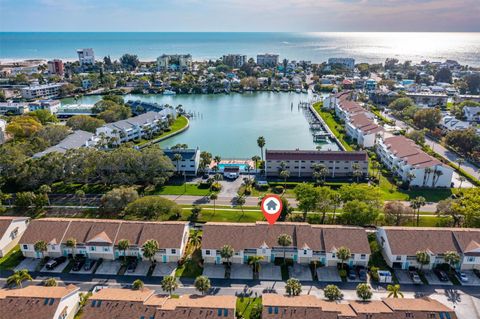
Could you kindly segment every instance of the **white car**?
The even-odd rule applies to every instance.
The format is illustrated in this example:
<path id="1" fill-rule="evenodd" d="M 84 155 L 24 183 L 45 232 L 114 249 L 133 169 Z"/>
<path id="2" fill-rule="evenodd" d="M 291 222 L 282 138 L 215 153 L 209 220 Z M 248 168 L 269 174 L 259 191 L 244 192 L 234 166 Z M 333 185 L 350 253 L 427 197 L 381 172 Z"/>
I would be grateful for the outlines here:
<path id="1" fill-rule="evenodd" d="M 458 275 L 461 281 L 464 282 L 468 282 L 468 277 L 464 272 L 460 272 L 459 274 L 458 272 Z"/>

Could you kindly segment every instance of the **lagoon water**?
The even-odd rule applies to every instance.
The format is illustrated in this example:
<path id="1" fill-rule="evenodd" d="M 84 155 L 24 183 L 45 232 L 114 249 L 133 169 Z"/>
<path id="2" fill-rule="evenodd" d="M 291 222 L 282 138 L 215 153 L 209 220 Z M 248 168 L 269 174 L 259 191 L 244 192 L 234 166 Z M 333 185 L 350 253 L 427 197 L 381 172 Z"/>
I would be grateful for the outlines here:
<path id="1" fill-rule="evenodd" d="M 306 94 L 288 93 L 258 92 L 260 93 L 230 94 L 180 95 L 174 96 L 152 95 L 126 95 L 124 100 L 141 100 L 176 106 L 182 104 L 185 110 L 197 114 L 192 119 L 188 130 L 161 143 L 160 147 L 169 147 L 178 143 L 184 143 L 192 147 L 198 147 L 202 150 L 207 150 L 215 155 L 219 155 L 225 158 L 249 158 L 260 153 L 256 141 L 259 136 L 265 136 L 267 149 L 316 149 L 317 144 L 314 143 L 304 111 L 298 108 L 298 101 L 305 101 L 309 98 Z M 79 99 L 77 103 L 94 103 L 99 100 L 101 96 L 86 96 Z M 338 146 L 332 143 L 319 144 L 325 150 L 338 150 Z M 64 99 L 61 103 L 72 103 L 72 99 Z"/>
<path id="2" fill-rule="evenodd" d="M 265 52 L 278 53 L 282 59 L 307 60 L 317 63 L 325 61 L 330 57 L 353 57 L 359 62 L 379 63 L 384 62 L 386 58 L 396 58 L 402 61 L 407 60 L 418 62 L 423 60 L 442 61 L 449 59 L 457 60 L 461 63 L 480 67 L 480 33 L 459 33 L 437 32 L 425 33 L 405 32 L 351 32 L 327 33 L 323 32 L 297 33 L 205 32 L 140 32 L 136 33 L 122 32 L 117 33 L 99 32 L 54 33 L 36 32 L 19 33 L 11 32 L 0 32 L 0 59 L 57 58 L 73 60 L 77 59 L 76 48 L 94 48 L 97 59 L 109 55 L 116 60 L 124 53 L 137 54 L 141 60 L 154 60 L 163 53 L 191 53 L 194 60 L 216 59 L 227 53 L 241 53 L 252 57 Z"/>

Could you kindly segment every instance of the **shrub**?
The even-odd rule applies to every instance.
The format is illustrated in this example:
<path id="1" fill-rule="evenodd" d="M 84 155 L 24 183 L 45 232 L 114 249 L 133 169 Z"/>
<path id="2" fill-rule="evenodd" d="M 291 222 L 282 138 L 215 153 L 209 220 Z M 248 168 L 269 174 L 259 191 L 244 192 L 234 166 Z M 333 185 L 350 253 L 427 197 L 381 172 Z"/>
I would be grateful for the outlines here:
<path id="1" fill-rule="evenodd" d="M 327 285 L 324 289 L 324 294 L 327 299 L 331 301 L 342 299 L 343 295 L 340 290 L 336 285 Z"/>
<path id="2" fill-rule="evenodd" d="M 273 193 L 280 194 L 284 192 L 284 187 L 282 186 L 275 186 L 273 190 L 275 192 Z"/>
<path id="3" fill-rule="evenodd" d="M 379 278 L 378 273 L 379 268 L 374 266 L 373 265 L 370 269 L 370 273 L 371 277 L 373 280 L 378 282 Z"/>
<path id="4" fill-rule="evenodd" d="M 217 192 L 221 190 L 222 189 L 222 185 L 218 182 L 214 182 L 216 183 L 213 183 L 210 187 L 211 190 L 215 192 Z"/>
<path id="5" fill-rule="evenodd" d="M 343 278 L 346 278 L 347 276 L 347 271 L 344 269 L 340 269 L 339 271 L 338 269 L 339 276 Z"/>

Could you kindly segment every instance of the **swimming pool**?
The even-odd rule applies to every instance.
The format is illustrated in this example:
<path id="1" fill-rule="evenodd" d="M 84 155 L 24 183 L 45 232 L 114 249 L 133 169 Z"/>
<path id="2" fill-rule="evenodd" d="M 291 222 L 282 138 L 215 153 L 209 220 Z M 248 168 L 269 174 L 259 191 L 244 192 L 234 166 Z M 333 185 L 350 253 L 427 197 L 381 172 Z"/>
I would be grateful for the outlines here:
<path id="1" fill-rule="evenodd" d="M 222 171 L 227 167 L 238 167 L 241 173 L 242 172 L 246 172 L 248 167 L 248 165 L 247 164 L 237 163 L 219 163 L 218 166 L 219 170 Z"/>

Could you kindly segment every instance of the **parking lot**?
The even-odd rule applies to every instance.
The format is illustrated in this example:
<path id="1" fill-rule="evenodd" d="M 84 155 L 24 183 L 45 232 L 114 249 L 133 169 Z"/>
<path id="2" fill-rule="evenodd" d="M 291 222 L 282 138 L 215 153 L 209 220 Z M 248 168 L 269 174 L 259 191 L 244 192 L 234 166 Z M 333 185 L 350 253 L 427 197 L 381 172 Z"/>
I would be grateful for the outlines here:
<path id="1" fill-rule="evenodd" d="M 440 280 L 435 273 L 431 270 L 425 270 L 424 273 L 426 279 L 430 285 L 454 285 L 450 282 L 452 281 L 440 281 Z"/>
<path id="2" fill-rule="evenodd" d="M 282 278 L 281 271 L 281 267 L 270 263 L 266 264 L 262 264 L 260 268 L 259 277 L 260 280 L 281 280 Z"/>
<path id="3" fill-rule="evenodd" d="M 317 276 L 319 281 L 326 282 L 340 282 L 342 281 L 340 276 L 339 276 L 337 267 L 321 267 L 317 269 Z"/>
<path id="4" fill-rule="evenodd" d="M 464 286 L 479 286 L 480 288 L 480 278 L 471 270 L 465 270 L 461 272 L 463 272 L 467 275 L 468 279 L 468 281 L 466 282 L 461 281 L 461 284 Z M 459 280 L 460 282 L 460 279 Z"/>
<path id="5" fill-rule="evenodd" d="M 46 268 L 46 264 L 41 270 L 41 272 L 50 273 L 59 273 L 63 272 L 63 271 L 71 261 L 72 260 L 66 260 L 66 261 L 60 264 L 53 269 L 50 270 Z"/>
<path id="6" fill-rule="evenodd" d="M 312 281 L 312 274 L 309 265 L 305 265 L 297 264 L 296 265 L 289 267 L 289 274 L 290 278 L 295 278 L 301 281 Z"/>
<path id="7" fill-rule="evenodd" d="M 230 278 L 233 279 L 253 279 L 253 273 L 252 269 L 249 265 L 241 264 L 232 264 L 231 269 L 231 273 Z"/>
<path id="8" fill-rule="evenodd" d="M 36 268 L 40 261 L 40 259 L 30 258 L 25 258 L 22 262 L 13 269 L 16 271 L 26 269 L 30 272 L 34 272 L 36 269 Z"/>
<path id="9" fill-rule="evenodd" d="M 150 267 L 151 263 L 150 261 L 138 261 L 136 268 L 133 270 L 131 270 L 127 269 L 124 274 L 124 275 L 131 276 L 146 276 Z"/>
<path id="10" fill-rule="evenodd" d="M 96 274 L 103 275 L 116 275 L 119 271 L 121 267 L 121 262 L 119 261 L 104 260 L 97 269 Z"/>
<path id="11" fill-rule="evenodd" d="M 397 269 L 394 271 L 399 284 L 413 284 L 413 280 L 412 280 L 408 270 Z"/>
<path id="12" fill-rule="evenodd" d="M 222 263 L 222 265 L 216 264 L 204 264 L 203 275 L 207 276 L 208 278 L 217 279 L 224 279 L 225 277 L 225 267 Z"/>
<path id="13" fill-rule="evenodd" d="M 161 277 L 169 276 L 174 274 L 177 266 L 177 263 L 157 263 L 152 274 L 152 276 Z"/>

